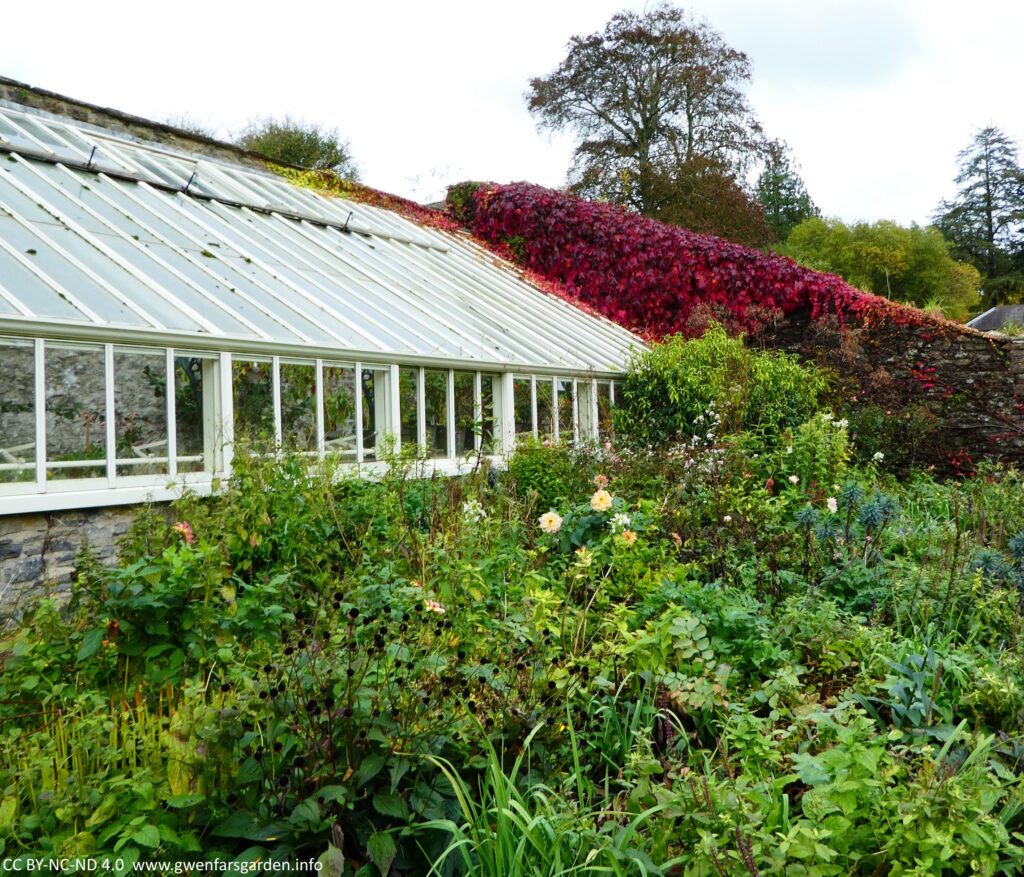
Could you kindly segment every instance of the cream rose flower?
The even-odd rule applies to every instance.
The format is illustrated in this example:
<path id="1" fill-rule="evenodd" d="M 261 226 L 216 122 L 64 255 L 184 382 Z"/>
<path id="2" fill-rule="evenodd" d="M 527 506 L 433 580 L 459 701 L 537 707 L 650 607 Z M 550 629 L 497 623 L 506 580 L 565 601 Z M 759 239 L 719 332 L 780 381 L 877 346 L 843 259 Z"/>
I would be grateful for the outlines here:
<path id="1" fill-rule="evenodd" d="M 612 495 L 602 488 L 597 490 L 593 495 L 590 502 L 591 507 L 594 511 L 601 512 L 607 511 L 611 508 L 612 502 Z"/>
<path id="2" fill-rule="evenodd" d="M 553 535 L 558 533 L 562 525 L 563 518 L 552 509 L 539 517 L 539 525 L 541 530 L 546 533 Z"/>

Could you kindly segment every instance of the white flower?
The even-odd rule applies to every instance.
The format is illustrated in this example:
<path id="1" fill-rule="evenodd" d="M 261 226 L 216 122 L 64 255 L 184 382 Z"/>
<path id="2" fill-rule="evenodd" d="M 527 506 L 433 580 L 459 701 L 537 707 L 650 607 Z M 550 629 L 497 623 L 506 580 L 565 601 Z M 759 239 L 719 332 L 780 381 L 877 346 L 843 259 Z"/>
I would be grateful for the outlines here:
<path id="1" fill-rule="evenodd" d="M 723 518 L 723 522 L 726 524 L 731 524 L 733 520 L 731 515 L 726 514 Z"/>
<path id="2" fill-rule="evenodd" d="M 881 462 L 884 458 L 884 453 L 880 451 L 876 451 L 871 458 L 875 462 Z"/>
<path id="3" fill-rule="evenodd" d="M 541 530 L 546 533 L 553 535 L 558 533 L 562 525 L 563 518 L 552 509 L 539 518 L 539 525 Z"/>
<path id="4" fill-rule="evenodd" d="M 792 454 L 793 452 L 793 448 L 792 446 L 788 446 L 786 450 L 786 454 Z"/>
<path id="5" fill-rule="evenodd" d="M 827 507 L 830 513 L 835 514 L 838 509 L 838 505 L 836 497 L 829 497 L 826 502 Z"/>
<path id="6" fill-rule="evenodd" d="M 631 522 L 629 515 L 623 512 L 621 512 L 616 514 L 611 518 L 610 527 L 613 533 L 629 528 Z"/>
<path id="7" fill-rule="evenodd" d="M 463 518 L 468 522 L 478 522 L 488 516 L 481 503 L 476 499 L 472 499 L 465 502 L 462 507 Z"/>
<path id="8" fill-rule="evenodd" d="M 849 424 L 848 419 L 844 418 L 835 422 L 835 426 L 840 429 L 846 429 Z"/>
<path id="9" fill-rule="evenodd" d="M 800 480 L 798 476 L 794 474 L 794 475 L 789 476 L 789 480 L 792 484 L 796 485 L 799 481 Z"/>
<path id="10" fill-rule="evenodd" d="M 821 419 L 826 422 L 832 421 L 833 415 L 829 412 L 823 412 L 821 415 Z"/>

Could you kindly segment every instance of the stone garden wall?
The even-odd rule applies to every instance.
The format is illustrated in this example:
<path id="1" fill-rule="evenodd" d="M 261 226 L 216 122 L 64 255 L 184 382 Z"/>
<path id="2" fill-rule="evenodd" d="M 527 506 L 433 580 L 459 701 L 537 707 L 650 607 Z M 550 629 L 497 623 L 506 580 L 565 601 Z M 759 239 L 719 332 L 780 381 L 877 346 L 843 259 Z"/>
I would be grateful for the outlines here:
<path id="1" fill-rule="evenodd" d="M 794 313 L 763 334 L 759 341 L 767 346 L 790 351 L 834 369 L 853 403 L 854 425 L 878 433 L 873 437 L 889 454 L 910 453 L 907 463 L 933 465 L 938 471 L 970 473 L 985 458 L 1024 466 L 1024 340 L 986 334 L 955 325 L 848 320 L 844 324 L 834 317 L 812 321 L 808 311 Z"/>
<path id="2" fill-rule="evenodd" d="M 0 516 L 0 636 L 42 597 L 51 596 L 60 603 L 66 602 L 70 595 L 76 555 L 86 540 L 103 564 L 113 564 L 117 558 L 116 540 L 129 531 L 135 516 L 134 508 L 124 507 L 8 516 Z"/>

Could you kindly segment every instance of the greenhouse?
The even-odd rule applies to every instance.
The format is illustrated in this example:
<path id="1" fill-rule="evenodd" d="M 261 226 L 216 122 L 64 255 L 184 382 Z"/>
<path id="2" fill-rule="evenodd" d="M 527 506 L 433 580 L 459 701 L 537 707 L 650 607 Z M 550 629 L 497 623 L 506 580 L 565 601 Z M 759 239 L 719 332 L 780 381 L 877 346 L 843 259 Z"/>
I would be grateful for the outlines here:
<path id="1" fill-rule="evenodd" d="M 602 442 L 609 437 L 616 378 L 641 342 L 633 334 L 538 288 L 470 237 L 420 225 L 391 211 L 297 187 L 269 170 L 184 151 L 0 100 L 0 515 L 170 499 L 186 488 L 205 493 L 231 472 L 232 454 L 243 441 L 335 460 L 362 473 L 378 470 L 385 450 L 417 449 L 438 471 L 456 472 L 479 454 L 501 458 L 520 436 Z"/>

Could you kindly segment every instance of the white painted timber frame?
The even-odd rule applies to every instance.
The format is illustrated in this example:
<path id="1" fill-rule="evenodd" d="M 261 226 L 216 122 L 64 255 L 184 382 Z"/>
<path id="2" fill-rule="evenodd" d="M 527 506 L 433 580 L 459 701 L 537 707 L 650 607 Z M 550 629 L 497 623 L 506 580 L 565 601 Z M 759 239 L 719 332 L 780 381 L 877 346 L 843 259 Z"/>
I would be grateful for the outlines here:
<path id="1" fill-rule="evenodd" d="M 335 460 L 326 438 L 324 368 L 354 369 L 353 443 L 338 470 L 373 475 L 382 470 L 385 439 L 400 453 L 402 413 L 400 367 L 416 371 L 416 450 L 439 455 L 422 463 L 430 471 L 456 473 L 473 465 L 476 457 L 456 458 L 456 372 L 473 374 L 474 451 L 481 452 L 485 417 L 492 434 L 488 457 L 499 464 L 514 449 L 517 432 L 538 435 L 537 381 L 550 382 L 554 438 L 592 443 L 610 432 L 598 406 L 598 383 L 608 384 L 607 399 L 614 405 L 615 383 L 642 342 L 628 331 L 537 288 L 468 236 L 421 224 L 389 211 L 295 187 L 276 173 L 199 156 L 0 100 L 0 400 L 17 403 L 0 409 L 0 514 L 168 500 L 187 490 L 204 495 L 231 475 L 236 440 L 233 361 L 269 362 L 274 445 L 287 438 L 282 418 L 281 364 L 314 368 L 315 441 L 310 455 Z M 102 351 L 103 458 L 48 458 L 48 348 L 77 343 Z M 164 364 L 165 433 L 119 457 L 117 407 L 132 376 L 115 370 L 116 355 L 143 351 Z M 202 386 L 202 450 L 179 448 L 175 379 L 182 355 L 198 359 Z M 435 370 L 446 372 L 445 398 L 439 410 L 427 412 L 426 375 Z M 529 400 L 518 400 L 533 422 L 517 426 L 514 375 L 528 380 Z M 559 427 L 559 384 L 572 395 L 572 434 Z M 373 435 L 364 421 L 364 369 L 373 391 Z M 3 370 L 27 355 L 35 370 L 31 381 Z M 53 470 L 95 470 L 95 478 L 52 478 Z M 485 411 L 484 380 L 490 381 L 491 411 Z M 12 343 L 30 354 L 4 358 Z M 163 467 L 164 474 L 128 474 Z M 30 398 L 5 399 L 13 391 Z"/>

